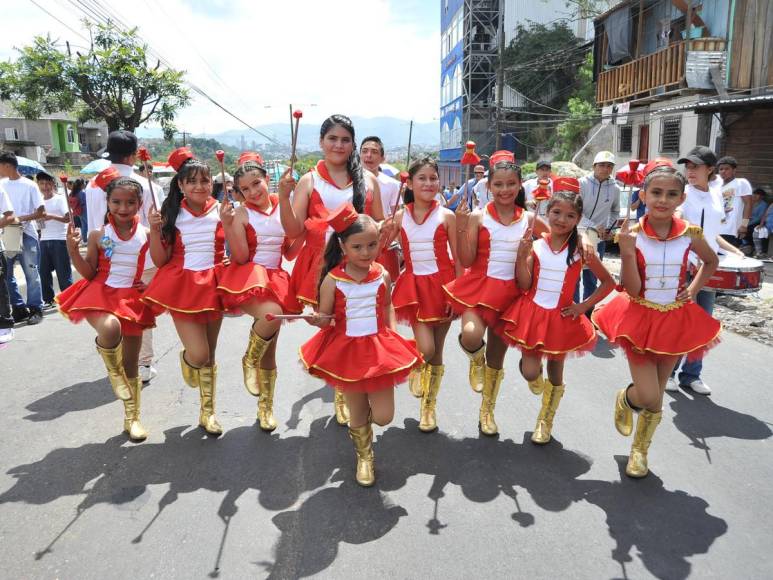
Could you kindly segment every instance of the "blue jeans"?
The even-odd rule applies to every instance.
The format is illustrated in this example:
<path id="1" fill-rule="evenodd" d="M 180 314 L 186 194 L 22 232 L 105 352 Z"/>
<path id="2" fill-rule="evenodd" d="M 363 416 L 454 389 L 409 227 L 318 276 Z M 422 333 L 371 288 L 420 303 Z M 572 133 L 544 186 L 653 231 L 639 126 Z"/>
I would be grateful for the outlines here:
<path id="1" fill-rule="evenodd" d="M 589 268 L 584 268 L 582 271 L 581 277 L 583 289 L 583 294 L 582 301 L 586 300 L 597 289 L 598 279 Z M 605 254 L 606 242 L 602 241 L 598 243 L 597 250 L 600 260 L 602 260 Z M 580 303 L 580 280 L 578 280 L 574 294 L 574 303 Z"/>
<path id="2" fill-rule="evenodd" d="M 7 259 L 4 252 L 0 251 L 0 329 L 13 328 L 14 324 L 7 286 L 5 282 L 7 263 Z"/>
<path id="3" fill-rule="evenodd" d="M 54 290 L 52 271 L 56 271 L 57 279 L 60 291 L 63 291 L 72 284 L 72 272 L 70 259 L 68 254 L 65 240 L 44 240 L 40 242 L 40 277 L 42 288 L 42 298 L 45 303 L 49 303 L 53 301 L 55 295 Z"/>
<path id="4" fill-rule="evenodd" d="M 25 233 L 22 237 L 22 251 L 7 260 L 6 282 L 10 296 L 11 306 L 16 307 L 24 307 L 25 303 L 18 288 L 14 275 L 14 266 L 18 261 L 21 265 L 25 276 L 27 297 L 26 308 L 41 310 L 43 305 L 39 272 L 39 256 L 40 252 L 38 240 Z"/>
<path id="5" fill-rule="evenodd" d="M 687 385 L 693 381 L 699 379 L 702 369 L 702 358 L 694 361 L 688 361 L 684 358 L 678 361 L 672 374 L 672 378 L 681 365 L 681 371 L 678 377 L 678 381 L 680 385 Z M 713 313 L 716 296 L 715 292 L 701 290 L 696 297 L 696 303 L 706 312 L 711 316 Z"/>

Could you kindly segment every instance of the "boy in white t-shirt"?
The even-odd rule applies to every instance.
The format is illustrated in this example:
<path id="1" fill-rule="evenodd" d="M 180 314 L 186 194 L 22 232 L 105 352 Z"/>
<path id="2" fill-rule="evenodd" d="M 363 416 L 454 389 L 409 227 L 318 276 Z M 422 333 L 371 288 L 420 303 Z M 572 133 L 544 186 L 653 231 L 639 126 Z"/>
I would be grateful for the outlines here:
<path id="1" fill-rule="evenodd" d="M 72 285 L 72 273 L 71 264 L 66 245 L 67 228 L 70 221 L 69 205 L 66 196 L 56 193 L 56 182 L 53 176 L 45 172 L 39 172 L 36 177 L 37 184 L 43 196 L 46 214 L 42 225 L 40 237 L 40 274 L 43 300 L 46 307 L 50 308 L 54 306 L 54 288 L 52 271 L 56 271 L 60 292 Z"/>
<path id="2" fill-rule="evenodd" d="M 749 181 L 743 178 L 736 177 L 737 160 L 729 155 L 719 159 L 717 163 L 717 170 L 723 182 L 722 187 L 722 192 L 725 215 L 720 233 L 729 242 L 738 248 L 747 233 L 752 210 L 752 187 Z"/>
<path id="3" fill-rule="evenodd" d="M 14 335 L 14 321 L 7 286 L 5 282 L 5 276 L 7 265 L 2 239 L 0 239 L 0 344 L 3 344 L 13 339 Z M 0 185 L 0 230 L 9 224 L 15 221 L 12 205 L 6 191 Z"/>

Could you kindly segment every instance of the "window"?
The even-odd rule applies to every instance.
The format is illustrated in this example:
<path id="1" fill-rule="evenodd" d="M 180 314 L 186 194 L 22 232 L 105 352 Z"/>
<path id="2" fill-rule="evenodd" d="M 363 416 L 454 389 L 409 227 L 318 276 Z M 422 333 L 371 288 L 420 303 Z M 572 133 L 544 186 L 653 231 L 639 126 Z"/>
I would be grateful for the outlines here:
<path id="1" fill-rule="evenodd" d="M 5 136 L 5 140 L 12 141 L 18 141 L 19 139 L 18 132 L 16 128 L 10 127 L 12 128 L 5 128 L 4 131 Z"/>
<path id="2" fill-rule="evenodd" d="M 664 153 L 679 153 L 681 129 L 681 117 L 677 116 L 678 117 L 667 117 L 662 119 L 661 126 L 661 142 L 660 151 Z"/>
<path id="3" fill-rule="evenodd" d="M 68 125 L 66 131 L 66 139 L 68 144 L 74 144 L 75 142 L 75 133 L 73 128 L 72 125 Z"/>
<path id="4" fill-rule="evenodd" d="M 625 125 L 619 126 L 618 133 L 618 152 L 626 152 L 630 153 L 632 150 L 632 125 Z"/>

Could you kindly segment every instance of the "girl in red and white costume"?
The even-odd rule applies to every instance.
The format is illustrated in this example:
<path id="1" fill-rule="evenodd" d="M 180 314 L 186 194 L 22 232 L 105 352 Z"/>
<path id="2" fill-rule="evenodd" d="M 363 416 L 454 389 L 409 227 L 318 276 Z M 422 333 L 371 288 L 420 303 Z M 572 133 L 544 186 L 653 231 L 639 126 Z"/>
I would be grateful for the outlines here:
<path id="1" fill-rule="evenodd" d="M 247 312 L 254 320 L 242 364 L 245 387 L 251 395 L 258 397 L 257 419 L 263 431 L 273 431 L 277 426 L 273 413 L 273 400 L 277 375 L 275 355 L 280 321 L 267 319 L 266 314 L 275 315 L 301 312 L 295 306 L 296 302 L 290 291 L 290 277 L 281 267 L 282 258 L 294 259 L 301 242 L 293 244 L 285 237 L 278 212 L 278 197 L 268 194 L 268 175 L 258 154 L 247 152 L 240 155 L 238 168 L 234 175 L 234 188 L 244 201 L 237 209 L 225 198 L 221 216 L 230 251 L 230 264 L 218 275 L 218 289 L 226 309 Z"/>
<path id="2" fill-rule="evenodd" d="M 435 197 L 439 191 L 438 165 L 431 157 L 416 160 L 410 167 L 406 190 L 414 200 L 396 212 L 393 225 L 399 232 L 406 267 L 396 282 L 393 294 L 393 302 L 398 320 L 411 324 L 418 348 L 425 362 L 411 377 L 410 388 L 414 396 L 421 397 L 419 430 L 430 432 L 437 430 L 435 405 L 444 372 L 443 357 L 444 342 L 450 326 L 452 312 L 442 287 L 462 272 L 456 260 L 456 219 L 454 213 L 439 204 Z"/>
<path id="3" fill-rule="evenodd" d="M 612 291 L 615 285 L 612 277 L 595 254 L 589 253 L 584 261 L 580 252 L 580 237 L 576 228 L 582 216 L 582 202 L 578 179 L 558 176 L 554 182 L 554 192 L 547 205 L 548 232 L 532 243 L 532 237 L 528 231 L 519 246 L 516 275 L 519 288 L 524 292 L 502 315 L 503 325 L 500 331 L 504 340 L 510 345 L 523 351 L 520 369 L 533 394 L 542 394 L 542 403 L 531 439 L 536 445 L 550 442 L 554 417 L 564 392 L 564 362 L 568 353 L 584 354 L 592 350 L 596 341 L 595 329 L 585 314 Z M 587 266 L 602 283 L 585 301 L 578 304 L 573 302 L 574 289 L 583 267 Z M 547 359 L 547 380 L 542 375 L 543 359 Z"/>
<path id="4" fill-rule="evenodd" d="M 375 483 L 372 446 L 372 422 L 382 426 L 391 422 L 394 414 L 394 386 L 406 380 L 412 369 L 422 362 L 417 350 L 395 331 L 395 317 L 390 298 L 390 276 L 381 265 L 375 262 L 380 250 L 379 229 L 375 221 L 367 215 L 358 215 L 349 203 L 329 217 L 329 222 L 335 233 L 328 242 L 320 287 L 318 312 L 310 322 L 323 328 L 300 348 L 301 360 L 309 373 L 344 391 L 350 412 L 349 431 L 357 453 L 356 481 L 365 487 Z"/>
<path id="5" fill-rule="evenodd" d="M 148 250 L 148 230 L 139 223 L 139 213 L 143 197 L 142 185 L 130 178 L 121 176 L 116 168 L 110 167 L 99 174 L 94 181 L 106 194 L 108 211 L 107 222 L 103 227 L 89 233 L 85 259 L 81 256 L 79 248 L 81 237 L 71 222 L 68 227 L 67 244 L 69 256 L 82 279 L 55 297 L 61 313 L 76 324 L 84 319 L 97 331 L 96 347 L 106 366 L 110 382 L 117 397 L 123 401 L 125 409 L 124 429 L 133 441 L 146 440 L 147 433 L 139 421 L 142 382 L 138 374 L 138 362 L 143 330 L 155 327 L 155 316 L 141 300 L 142 283 L 141 279 Z"/>
<path id="6" fill-rule="evenodd" d="M 345 203 L 351 203 L 360 214 L 365 211 L 365 201 L 369 191 L 372 198 L 372 217 L 377 220 L 383 219 L 379 186 L 374 176 L 363 171 L 356 145 L 354 128 L 350 119 L 342 115 L 333 115 L 322 122 L 319 145 L 324 155 L 313 171 L 302 176 L 296 185 L 289 168 L 279 181 L 279 198 L 281 222 L 287 236 L 294 239 L 305 236 L 305 241 L 291 273 L 291 292 L 299 302 L 296 307 L 306 304 L 316 308 L 318 301 L 317 295 L 325 245 L 333 232 L 326 221 L 329 214 Z M 336 390 L 335 397 L 336 420 L 342 425 L 348 423 L 348 411 L 341 391 Z"/>
<path id="7" fill-rule="evenodd" d="M 222 430 L 215 413 L 216 377 L 215 351 L 222 320 L 223 305 L 217 290 L 217 270 L 221 269 L 224 255 L 224 234 L 217 200 L 212 197 L 212 184 L 209 166 L 195 159 L 189 148 L 183 147 L 171 152 L 168 162 L 177 172 L 171 182 L 169 194 L 162 205 L 161 212 L 150 211 L 150 251 L 152 259 L 159 269 L 143 295 L 143 300 L 158 314 L 166 311 L 170 313 L 184 348 L 180 355 L 182 374 L 187 385 L 200 391 L 200 408 L 199 423 L 209 434 L 220 435 Z"/>
<path id="8" fill-rule="evenodd" d="M 641 201 L 647 205 L 648 213 L 633 227 L 624 222 L 618 237 L 622 263 L 621 280 L 624 291 L 592 314 L 594 322 L 610 341 L 623 347 L 626 353 L 633 383 L 617 393 L 614 414 L 616 428 L 624 437 L 633 433 L 633 411 L 639 412 L 634 439 L 625 473 L 631 477 L 645 477 L 648 472 L 647 454 L 653 435 L 662 417 L 662 400 L 667 381 L 679 357 L 685 355 L 690 359 L 700 358 L 708 347 L 717 341 L 722 326 L 695 303 L 695 297 L 717 268 L 719 259 L 703 236 L 701 228 L 674 216 L 676 210 L 685 200 L 685 179 L 670 165 L 653 166 L 653 161 L 645 170 L 645 182 L 640 194 Z M 687 265 L 689 252 L 694 252 L 702 264 L 692 281 L 687 285 Z"/>

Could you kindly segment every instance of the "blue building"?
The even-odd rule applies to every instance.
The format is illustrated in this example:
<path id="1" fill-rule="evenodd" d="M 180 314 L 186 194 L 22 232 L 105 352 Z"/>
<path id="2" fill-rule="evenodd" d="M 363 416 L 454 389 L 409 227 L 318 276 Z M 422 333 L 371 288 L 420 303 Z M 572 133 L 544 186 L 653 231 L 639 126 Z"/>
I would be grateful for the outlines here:
<path id="1" fill-rule="evenodd" d="M 462 79 L 463 75 L 463 48 L 465 0 L 441 0 L 441 45 L 440 112 L 440 150 L 439 155 L 441 183 L 446 184 L 454 183 L 459 186 L 461 179 L 459 163 L 463 150 L 462 142 L 463 136 L 463 106 L 464 100 Z"/>

